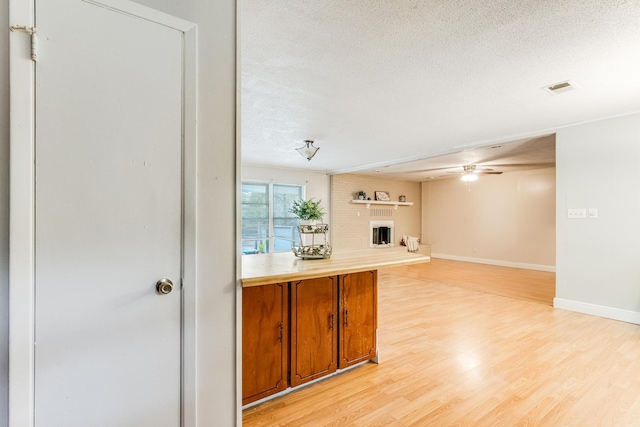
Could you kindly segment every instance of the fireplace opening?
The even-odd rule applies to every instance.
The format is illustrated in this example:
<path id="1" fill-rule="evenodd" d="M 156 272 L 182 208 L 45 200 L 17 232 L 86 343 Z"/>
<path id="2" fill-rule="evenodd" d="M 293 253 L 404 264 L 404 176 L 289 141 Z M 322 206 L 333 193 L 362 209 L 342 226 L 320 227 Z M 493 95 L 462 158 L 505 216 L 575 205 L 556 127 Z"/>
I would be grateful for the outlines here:
<path id="1" fill-rule="evenodd" d="M 393 231 L 394 225 L 393 221 L 370 221 L 370 247 L 386 247 L 393 246 L 394 239 L 393 236 Z"/>
<path id="2" fill-rule="evenodd" d="M 390 227 L 377 227 L 373 229 L 372 234 L 373 244 L 376 245 L 384 245 L 390 242 Z"/>

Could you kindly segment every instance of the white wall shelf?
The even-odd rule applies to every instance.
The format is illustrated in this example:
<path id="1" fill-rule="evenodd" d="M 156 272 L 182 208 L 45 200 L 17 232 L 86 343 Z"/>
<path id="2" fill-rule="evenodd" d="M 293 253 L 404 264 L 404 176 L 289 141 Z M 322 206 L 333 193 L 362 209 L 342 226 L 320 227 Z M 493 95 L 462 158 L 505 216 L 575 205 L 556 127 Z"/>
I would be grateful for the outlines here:
<path id="1" fill-rule="evenodd" d="M 394 206 L 394 209 L 396 209 L 400 206 L 412 206 L 415 202 L 410 202 L 388 201 L 366 200 L 361 200 L 351 200 L 351 203 L 356 204 L 365 204 L 367 209 L 369 209 L 371 205 L 389 205 Z"/>

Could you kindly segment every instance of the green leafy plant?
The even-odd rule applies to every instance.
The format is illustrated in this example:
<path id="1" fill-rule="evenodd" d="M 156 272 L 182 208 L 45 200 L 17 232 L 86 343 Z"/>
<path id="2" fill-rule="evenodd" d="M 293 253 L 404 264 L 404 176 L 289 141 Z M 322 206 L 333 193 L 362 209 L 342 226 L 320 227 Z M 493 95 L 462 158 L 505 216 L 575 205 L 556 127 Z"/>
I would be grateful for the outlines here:
<path id="1" fill-rule="evenodd" d="M 294 214 L 297 217 L 302 220 L 321 220 L 325 213 L 322 207 L 320 206 L 321 200 L 316 201 L 312 198 L 313 199 L 304 200 L 300 199 L 294 201 L 292 206 L 289 210 L 289 212 Z"/>

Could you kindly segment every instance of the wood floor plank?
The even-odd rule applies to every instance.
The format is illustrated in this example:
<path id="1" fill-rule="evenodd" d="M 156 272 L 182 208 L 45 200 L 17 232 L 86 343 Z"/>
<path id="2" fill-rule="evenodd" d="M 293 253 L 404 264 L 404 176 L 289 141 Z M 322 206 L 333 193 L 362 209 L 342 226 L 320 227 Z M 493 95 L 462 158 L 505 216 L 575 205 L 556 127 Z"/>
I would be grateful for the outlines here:
<path id="1" fill-rule="evenodd" d="M 431 262 L 402 267 L 389 268 L 384 270 L 392 274 L 400 274 L 404 277 L 409 277 L 424 280 L 428 280 L 468 289 L 552 305 L 555 294 L 555 273 L 549 272 L 466 262 L 433 258 Z"/>
<path id="2" fill-rule="evenodd" d="M 640 326 L 556 309 L 551 306 L 555 291 L 553 273 L 535 272 L 491 266 L 477 266 L 450 261 L 429 264 L 379 270 L 379 330 L 380 364 L 365 364 L 243 411 L 243 426 L 351 426 L 358 427 L 381 426 L 640 426 Z M 528 298 L 525 289 L 535 288 L 534 297 Z M 495 268 L 495 279 L 491 278 L 491 268 Z"/>

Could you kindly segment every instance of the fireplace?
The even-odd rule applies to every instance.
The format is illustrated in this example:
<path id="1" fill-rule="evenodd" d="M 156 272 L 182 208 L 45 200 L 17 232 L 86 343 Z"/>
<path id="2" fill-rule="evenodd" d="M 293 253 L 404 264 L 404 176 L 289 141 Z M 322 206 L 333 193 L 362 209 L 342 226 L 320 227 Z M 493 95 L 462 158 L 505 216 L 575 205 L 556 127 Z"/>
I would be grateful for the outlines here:
<path id="1" fill-rule="evenodd" d="M 370 221 L 370 247 L 390 247 L 394 245 L 394 221 Z"/>

